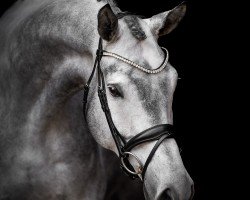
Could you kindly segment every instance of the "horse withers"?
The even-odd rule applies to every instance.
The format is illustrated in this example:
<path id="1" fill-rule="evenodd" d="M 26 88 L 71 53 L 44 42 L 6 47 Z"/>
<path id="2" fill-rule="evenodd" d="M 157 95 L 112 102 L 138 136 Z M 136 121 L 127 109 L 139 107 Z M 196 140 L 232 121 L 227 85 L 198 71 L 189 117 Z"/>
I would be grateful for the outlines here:
<path id="1" fill-rule="evenodd" d="M 186 5 L 182 4 L 171 10 L 154 16 L 148 19 L 143 19 L 135 15 L 125 14 L 120 18 L 120 9 L 111 1 L 106 2 L 93 0 L 76 0 L 72 1 L 60 0 L 27 0 L 17 2 L 2 18 L 0 22 L 0 45 L 0 121 L 0 199 L 86 199 L 97 200 L 105 198 L 110 179 L 109 174 L 116 170 L 119 166 L 110 162 L 109 155 L 102 147 L 119 154 L 117 147 L 102 109 L 96 92 L 98 88 L 98 76 L 94 74 L 89 92 L 85 119 L 82 112 L 82 90 L 90 75 L 94 64 L 99 38 L 103 41 L 102 47 L 105 51 L 114 53 L 130 60 L 150 71 L 160 66 L 167 57 L 157 43 L 158 37 L 170 33 L 178 24 L 185 13 Z M 103 56 L 100 64 L 105 85 L 106 95 L 113 122 L 126 142 L 144 130 L 159 125 L 173 123 L 172 110 L 173 95 L 177 81 L 177 72 L 169 62 L 161 72 L 154 74 L 148 74 L 127 62 L 111 57 Z M 182 162 L 177 144 L 173 138 L 166 138 L 158 147 L 149 164 L 143 180 L 144 195 L 146 199 L 191 199 L 193 195 L 193 183 Z M 149 141 L 138 145 L 131 149 L 131 153 L 136 156 L 143 166 L 157 141 Z M 114 186 L 116 196 L 123 200 L 123 187 Z M 138 169 L 138 162 L 130 156 L 128 162 L 134 169 Z M 131 183 L 131 192 L 137 193 Z"/>

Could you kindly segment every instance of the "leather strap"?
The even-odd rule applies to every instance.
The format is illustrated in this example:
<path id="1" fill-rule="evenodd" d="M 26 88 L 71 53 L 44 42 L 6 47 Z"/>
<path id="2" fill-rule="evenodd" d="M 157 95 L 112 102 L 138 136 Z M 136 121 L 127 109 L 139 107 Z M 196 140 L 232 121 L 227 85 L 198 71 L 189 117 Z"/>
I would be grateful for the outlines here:
<path id="1" fill-rule="evenodd" d="M 86 111 L 87 101 L 90 85 L 96 70 L 98 62 L 101 60 L 102 52 L 102 40 L 100 37 L 99 41 L 98 48 L 96 52 L 96 56 L 93 69 L 89 78 L 83 89 L 83 114 L 86 121 Z"/>
<path id="2" fill-rule="evenodd" d="M 154 146 L 149 155 L 144 165 L 142 174 L 141 174 L 144 181 L 145 174 L 147 170 L 149 164 L 155 154 L 156 151 L 160 145 L 164 140 L 164 139 L 172 137 L 172 134 L 166 134 L 168 135 L 163 135 L 157 142 Z"/>
<path id="3" fill-rule="evenodd" d="M 173 125 L 169 124 L 160 124 L 162 125 L 157 125 L 146 130 L 136 135 L 132 138 L 125 144 L 123 149 L 124 149 L 125 152 L 131 151 L 133 148 L 140 144 L 147 142 L 159 140 L 157 142 L 151 151 L 145 163 L 143 168 L 142 175 L 143 181 L 148 166 L 154 155 L 159 146 L 163 141 L 164 139 L 168 138 L 172 138 L 174 134 Z M 131 178 L 134 179 L 136 175 L 132 175 Z M 131 171 L 133 169 L 130 164 L 129 166 Z M 129 163 L 129 161 L 126 162 Z"/>
<path id="4" fill-rule="evenodd" d="M 173 125 L 169 124 L 162 124 L 150 128 L 136 135 L 128 141 L 124 147 L 125 152 L 126 151 L 129 151 L 136 146 L 142 143 L 156 140 L 160 139 L 163 135 L 170 133 L 168 132 L 173 132 Z"/>

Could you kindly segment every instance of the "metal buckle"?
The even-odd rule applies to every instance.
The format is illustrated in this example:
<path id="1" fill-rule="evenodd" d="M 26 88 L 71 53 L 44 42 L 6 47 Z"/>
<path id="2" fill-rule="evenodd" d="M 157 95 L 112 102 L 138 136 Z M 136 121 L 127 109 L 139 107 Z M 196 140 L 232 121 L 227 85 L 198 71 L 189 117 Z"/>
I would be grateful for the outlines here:
<path id="1" fill-rule="evenodd" d="M 125 170 L 131 174 L 133 175 L 137 175 L 142 173 L 143 169 L 143 165 L 142 163 L 137 156 L 130 152 L 125 152 L 123 153 L 124 155 L 133 156 L 139 165 L 139 166 L 136 171 L 131 171 L 126 165 L 124 161 L 124 158 L 127 158 L 125 157 L 121 157 L 121 163 Z"/>

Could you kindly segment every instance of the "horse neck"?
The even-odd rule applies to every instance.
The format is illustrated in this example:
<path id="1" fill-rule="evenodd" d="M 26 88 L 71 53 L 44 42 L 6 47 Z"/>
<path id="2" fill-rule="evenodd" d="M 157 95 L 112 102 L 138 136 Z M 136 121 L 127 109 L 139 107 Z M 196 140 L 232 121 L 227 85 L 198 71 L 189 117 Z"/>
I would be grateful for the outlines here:
<path id="1" fill-rule="evenodd" d="M 7 128 L 11 134 L 25 134 L 28 141 L 32 143 L 32 138 L 36 140 L 40 140 L 40 136 L 51 130 L 57 131 L 61 125 L 70 123 L 69 119 L 82 115 L 77 112 L 72 112 L 68 106 L 74 96 L 78 97 L 78 109 L 81 109 L 80 103 L 82 99 L 77 94 L 82 88 L 92 68 L 95 50 L 98 42 L 97 23 L 97 13 L 104 3 L 91 0 L 63 1 L 48 1 L 40 6 L 36 7 L 35 12 L 29 14 L 20 24 L 11 23 L 5 28 L 10 32 L 2 32 L 1 34 L 5 40 L 0 42 L 5 47 L 1 54 L 1 58 L 5 61 L 4 68 L 1 72 L 2 76 L 6 74 L 10 75 L 3 81 L 11 88 L 1 88 L 3 94 L 0 99 L 5 106 L 6 112 L 9 111 L 8 116 L 1 119 L 4 124 L 8 124 Z M 14 20 L 20 15 L 24 5 L 16 6 L 15 11 L 7 13 L 2 21 L 9 19 L 12 15 Z M 64 115 L 66 112 L 71 112 L 70 116 Z M 90 136 L 86 136 L 87 141 Z M 39 1 L 33 1 L 34 4 Z M 70 131 L 68 126 L 66 130 Z M 75 126 L 80 125 L 79 122 Z"/>
<path id="2" fill-rule="evenodd" d="M 28 105 L 33 104 L 37 98 L 44 98 L 45 94 L 53 97 L 48 99 L 51 103 L 54 95 L 54 101 L 63 101 L 64 96 L 66 98 L 80 89 L 85 82 L 93 64 L 93 59 L 98 42 L 97 23 L 97 15 L 99 8 L 104 4 L 91 0 L 80 0 L 76 1 L 56 1 L 52 3 L 52 1 L 44 1 L 48 4 L 36 8 L 36 12 L 32 13 L 18 25 L 13 26 L 11 22 L 6 29 L 12 33 L 2 31 L 1 35 L 5 36 L 5 51 L 0 54 L 4 61 L 6 57 L 11 58 L 4 64 L 3 68 L 5 68 L 4 72 L 11 74 L 9 80 L 0 80 L 7 84 L 12 85 L 12 89 L 11 93 L 18 99 L 25 102 L 29 102 Z M 23 11 L 23 7 L 21 3 L 14 13 L 8 13 L 2 21 L 8 20 L 10 15 L 21 15 L 19 10 Z M 4 43 L 2 39 L 0 43 Z M 33 102 L 28 101 L 33 100 Z"/>

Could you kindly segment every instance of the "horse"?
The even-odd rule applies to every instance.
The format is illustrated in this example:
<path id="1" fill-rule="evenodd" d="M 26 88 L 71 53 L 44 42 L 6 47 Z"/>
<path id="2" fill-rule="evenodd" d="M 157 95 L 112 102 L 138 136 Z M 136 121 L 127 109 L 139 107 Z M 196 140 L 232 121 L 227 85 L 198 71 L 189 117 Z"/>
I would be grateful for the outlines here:
<path id="1" fill-rule="evenodd" d="M 157 43 L 158 38 L 169 33 L 176 28 L 186 12 L 186 4 L 182 3 L 171 10 L 146 18 L 123 12 L 119 9 L 114 1 L 96 0 L 18 0 L 0 19 L 0 164 L 0 200 L 30 199 L 71 200 L 80 199 L 89 200 L 141 198 L 141 182 L 128 182 L 128 178 L 120 174 L 117 156 L 119 153 L 97 95 L 98 85 L 98 76 L 94 73 L 84 116 L 82 100 L 84 86 L 87 82 L 94 65 L 99 41 L 102 40 L 102 46 L 103 50 L 128 58 L 131 62 L 103 56 L 99 68 L 105 84 L 106 96 L 113 122 L 126 142 L 141 132 L 151 127 L 163 124 L 173 124 L 172 104 L 174 91 L 177 83 L 178 73 L 168 61 L 160 73 L 148 74 L 130 64 L 139 63 L 135 66 L 145 66 L 144 70 L 151 70 L 161 65 L 166 56 L 163 50 Z M 156 150 L 150 162 L 143 178 L 139 173 L 138 177 L 143 183 L 143 193 L 146 199 L 152 200 L 175 199 L 185 200 L 192 199 L 194 192 L 193 181 L 185 168 L 181 158 L 178 146 L 174 138 L 168 138 L 163 140 Z M 131 153 L 135 158 L 129 157 L 127 161 L 133 169 L 137 169 L 137 158 L 143 166 L 157 141 L 147 141 L 131 149 Z"/>

